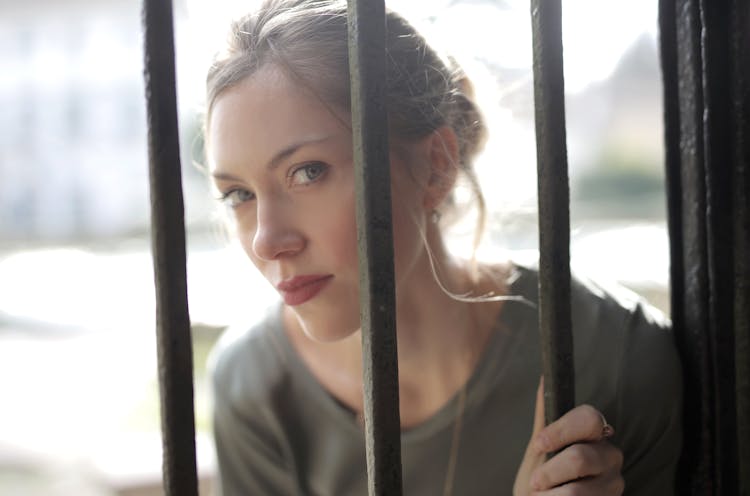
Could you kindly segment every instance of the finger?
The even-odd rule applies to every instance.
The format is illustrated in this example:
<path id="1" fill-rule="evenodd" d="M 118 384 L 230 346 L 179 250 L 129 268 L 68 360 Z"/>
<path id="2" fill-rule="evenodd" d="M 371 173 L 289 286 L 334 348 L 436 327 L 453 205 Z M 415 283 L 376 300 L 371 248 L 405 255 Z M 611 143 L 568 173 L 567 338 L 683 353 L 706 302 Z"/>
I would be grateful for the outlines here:
<path id="1" fill-rule="evenodd" d="M 541 377 L 536 394 L 534 417 L 531 437 L 526 451 L 527 455 L 531 453 L 536 454 L 543 454 L 544 452 L 537 450 L 534 441 L 545 427 L 545 414 L 544 391 L 544 382 L 543 377 Z"/>
<path id="2" fill-rule="evenodd" d="M 544 377 L 542 376 L 539 383 L 536 395 L 536 399 L 534 421 L 532 435 L 532 440 L 545 428 L 545 413 L 544 390 Z"/>
<path id="3" fill-rule="evenodd" d="M 610 474 L 609 476 L 592 479 L 585 479 L 545 490 L 530 493 L 534 496 L 568 496 L 572 495 L 581 496 L 621 496 L 624 492 L 625 485 L 624 480 L 619 473 L 615 474 Z"/>
<path id="4" fill-rule="evenodd" d="M 523 458 L 515 479 L 513 492 L 514 496 L 525 496 L 529 494 L 529 485 L 530 477 L 533 471 L 545 462 L 545 455 L 534 448 L 534 440 L 536 435 L 544 428 L 545 420 L 543 388 L 543 378 L 539 384 L 536 397 L 534 419 L 532 433 Z"/>
<path id="5" fill-rule="evenodd" d="M 532 496 L 569 496 L 573 495 L 580 496 L 622 496 L 625 486 L 622 477 L 608 481 L 581 481 L 571 484 L 557 487 L 546 491 L 534 492 Z"/>
<path id="6" fill-rule="evenodd" d="M 575 444 L 566 448 L 541 466 L 535 469 L 531 476 L 531 487 L 536 490 L 544 490 L 581 479 L 598 477 L 609 474 L 619 474 L 622 466 L 622 454 L 620 450 L 605 441 L 596 443 L 585 443 Z"/>
<path id="7" fill-rule="evenodd" d="M 589 405 L 581 405 L 566 413 L 559 419 L 547 426 L 537 434 L 534 442 L 537 450 L 547 453 L 557 451 L 570 445 L 576 443 L 589 441 L 594 442 L 600 441 L 604 438 L 603 425 L 603 418 L 599 411 Z"/>

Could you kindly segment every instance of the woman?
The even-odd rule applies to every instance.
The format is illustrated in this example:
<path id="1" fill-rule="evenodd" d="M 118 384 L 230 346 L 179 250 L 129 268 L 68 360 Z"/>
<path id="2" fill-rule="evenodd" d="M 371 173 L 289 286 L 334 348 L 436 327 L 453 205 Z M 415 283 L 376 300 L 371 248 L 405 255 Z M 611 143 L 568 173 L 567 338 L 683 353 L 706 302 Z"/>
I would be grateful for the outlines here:
<path id="1" fill-rule="evenodd" d="M 484 138 L 484 128 L 465 77 L 442 61 L 406 21 L 388 11 L 387 103 L 389 111 L 404 488 L 405 495 L 562 494 L 621 495 L 670 495 L 680 440 L 680 378 L 671 336 L 659 319 L 635 300 L 613 295 L 588 282 L 574 281 L 573 300 L 578 407 L 545 429 L 539 397 L 540 356 L 535 308 L 536 272 L 507 262 L 487 267 L 458 259 L 444 247 L 440 218 L 454 209 L 453 190 L 461 176 L 469 180 L 483 215 L 482 195 L 470 165 Z M 330 0 L 271 0 L 233 26 L 226 51 L 218 56 L 208 75 L 206 133 L 209 166 L 221 199 L 232 211 L 237 236 L 250 259 L 284 300 L 251 329 L 224 338 L 213 355 L 214 423 L 221 485 L 225 495 L 264 494 L 366 495 L 358 281 L 345 2 Z M 616 434 L 604 416 L 618 426 Z"/>

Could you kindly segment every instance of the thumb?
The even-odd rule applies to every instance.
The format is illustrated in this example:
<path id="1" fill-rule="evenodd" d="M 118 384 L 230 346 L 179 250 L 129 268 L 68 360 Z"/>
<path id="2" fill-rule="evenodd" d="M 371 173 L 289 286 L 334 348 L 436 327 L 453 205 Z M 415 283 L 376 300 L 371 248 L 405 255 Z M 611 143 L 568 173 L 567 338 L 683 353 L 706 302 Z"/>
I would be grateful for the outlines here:
<path id="1" fill-rule="evenodd" d="M 537 389 L 533 427 L 531 437 L 527 446 L 525 454 L 518 471 L 514 485 L 513 496 L 526 496 L 531 494 L 530 483 L 531 476 L 534 470 L 545 462 L 546 458 L 545 453 L 541 452 L 535 448 L 534 441 L 537 435 L 545 426 L 544 391 L 543 378 L 542 378 Z"/>
<path id="2" fill-rule="evenodd" d="M 536 395 L 536 399 L 533 429 L 530 444 L 538 433 L 545 427 L 545 413 L 544 390 L 544 377 L 542 376 L 539 383 Z"/>

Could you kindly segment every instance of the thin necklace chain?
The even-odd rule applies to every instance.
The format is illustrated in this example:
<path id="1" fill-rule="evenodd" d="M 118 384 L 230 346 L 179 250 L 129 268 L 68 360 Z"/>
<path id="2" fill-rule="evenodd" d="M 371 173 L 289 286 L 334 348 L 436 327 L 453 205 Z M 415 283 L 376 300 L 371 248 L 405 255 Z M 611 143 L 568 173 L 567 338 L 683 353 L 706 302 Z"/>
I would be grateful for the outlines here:
<path id="1" fill-rule="evenodd" d="M 457 410 L 456 417 L 454 421 L 451 444 L 448 457 L 448 463 L 444 485 L 443 496 L 452 496 L 460 442 L 463 424 L 468 385 L 469 380 L 473 374 L 471 370 L 469 375 L 461 387 L 458 394 L 456 410 Z M 470 308 L 469 310 L 472 328 L 475 332 L 479 331 L 476 313 Z M 355 416 L 357 422 L 362 428 L 365 425 L 364 412 L 358 412 Z M 470 350 L 469 355 L 469 363 L 473 364 L 473 354 Z"/>

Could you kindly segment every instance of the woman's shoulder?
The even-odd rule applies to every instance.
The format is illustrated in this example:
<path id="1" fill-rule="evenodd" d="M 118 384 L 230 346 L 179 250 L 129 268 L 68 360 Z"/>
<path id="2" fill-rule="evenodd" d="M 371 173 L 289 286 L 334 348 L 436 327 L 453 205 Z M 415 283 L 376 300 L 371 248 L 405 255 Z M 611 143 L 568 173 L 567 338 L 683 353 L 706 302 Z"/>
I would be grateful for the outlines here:
<path id="1" fill-rule="evenodd" d="M 578 272 L 573 272 L 571 280 L 571 316 L 573 332 L 574 357 L 582 402 L 607 390 L 612 396 L 607 400 L 616 402 L 618 396 L 661 391 L 679 390 L 680 380 L 679 362 L 670 321 L 664 314 L 634 292 L 620 285 Z M 539 276 L 537 268 L 532 265 L 515 264 L 515 273 L 510 284 L 510 293 L 522 296 L 534 306 L 538 305 L 538 292 Z M 531 327 L 536 329 L 538 322 L 536 309 L 530 307 L 523 311 L 528 319 L 533 319 L 534 323 Z"/>
<path id="2" fill-rule="evenodd" d="M 592 404 L 617 428 L 613 442 L 625 453 L 624 473 L 632 494 L 657 494 L 645 490 L 649 487 L 669 487 L 680 448 L 682 393 L 683 388 L 680 361 L 669 319 L 640 296 L 624 287 L 576 272 L 571 279 L 571 303 L 576 389 L 576 402 Z M 537 304 L 539 274 L 535 267 L 519 265 L 511 290 Z M 537 323 L 535 310 L 529 309 L 526 314 Z M 669 494 L 666 489 L 658 494 Z"/>
<path id="3" fill-rule="evenodd" d="M 671 326 L 669 319 L 660 311 L 639 295 L 626 287 L 615 282 L 600 279 L 595 276 L 574 270 L 571 274 L 571 310 L 574 327 L 598 327 L 597 324 L 608 323 L 607 327 L 611 329 L 619 323 L 626 327 L 630 324 L 639 324 L 657 329 L 668 330 Z M 534 305 L 538 305 L 539 270 L 535 265 L 514 262 L 508 274 L 509 292 L 514 295 L 520 295 Z"/>
<path id="4" fill-rule="evenodd" d="M 286 375 L 283 326 L 279 306 L 274 305 L 259 312 L 253 321 L 230 326 L 224 331 L 209 355 L 208 368 L 211 377 L 214 394 L 234 403 L 265 401 L 284 380 Z"/>

